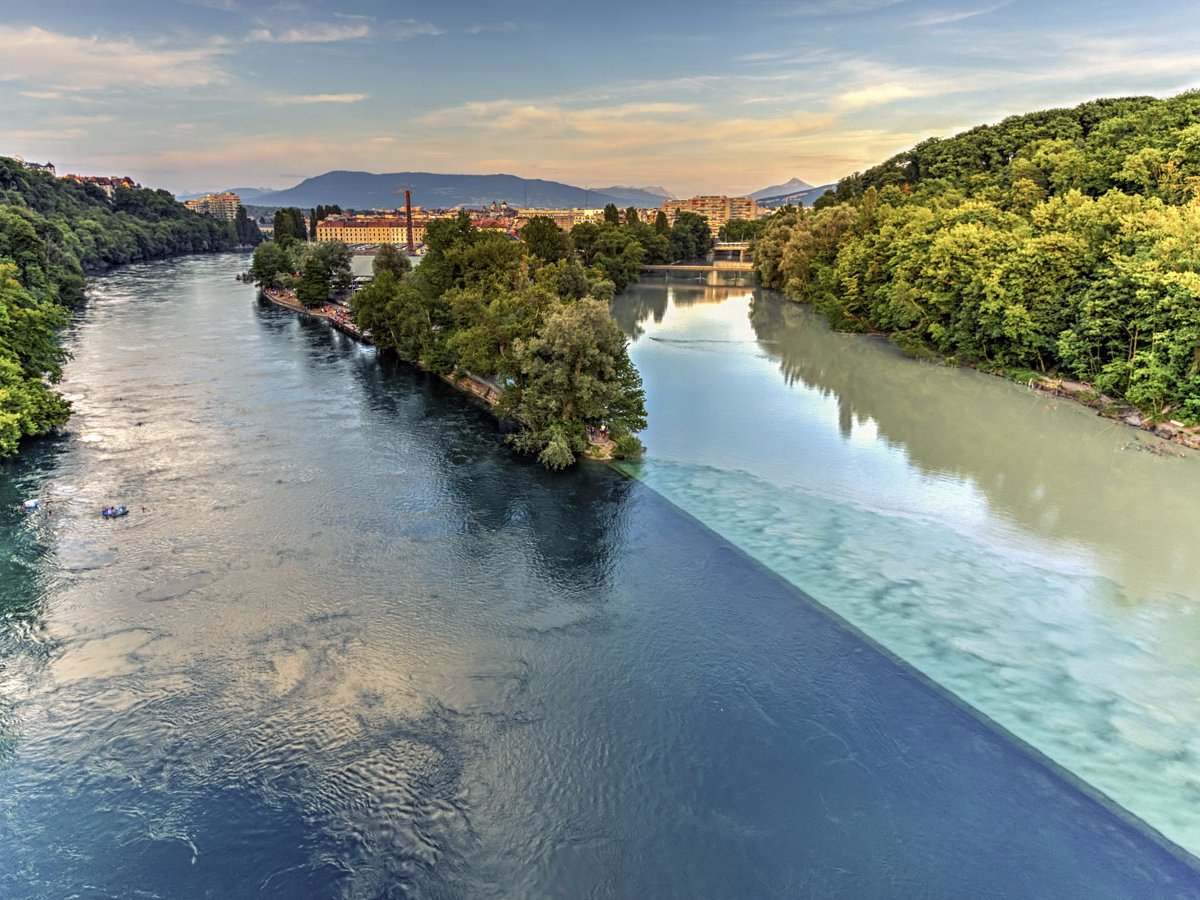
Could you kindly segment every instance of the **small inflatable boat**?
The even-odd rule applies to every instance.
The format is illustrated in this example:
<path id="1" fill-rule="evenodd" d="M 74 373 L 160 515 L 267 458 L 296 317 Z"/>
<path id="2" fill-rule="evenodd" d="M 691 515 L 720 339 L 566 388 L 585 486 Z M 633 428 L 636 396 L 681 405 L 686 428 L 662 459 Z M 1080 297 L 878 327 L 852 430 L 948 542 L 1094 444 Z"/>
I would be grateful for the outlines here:
<path id="1" fill-rule="evenodd" d="M 36 499 L 27 499 L 21 504 L 24 511 L 30 512 L 38 510 L 40 506 L 40 500 L 35 498 Z"/>
<path id="2" fill-rule="evenodd" d="M 113 507 L 112 506 L 103 508 L 101 513 L 104 518 L 114 518 L 123 516 L 127 514 L 128 510 L 126 506 L 122 505 Z"/>

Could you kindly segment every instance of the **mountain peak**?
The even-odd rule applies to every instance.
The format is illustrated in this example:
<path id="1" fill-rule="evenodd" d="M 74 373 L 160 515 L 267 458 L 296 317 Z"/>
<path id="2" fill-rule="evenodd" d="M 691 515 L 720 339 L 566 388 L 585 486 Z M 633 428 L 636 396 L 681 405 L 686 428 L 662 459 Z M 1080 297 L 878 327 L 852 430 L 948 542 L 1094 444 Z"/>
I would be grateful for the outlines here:
<path id="1" fill-rule="evenodd" d="M 770 186 L 754 192 L 748 196 L 759 199 L 812 190 L 814 186 L 794 176 L 786 183 Z"/>

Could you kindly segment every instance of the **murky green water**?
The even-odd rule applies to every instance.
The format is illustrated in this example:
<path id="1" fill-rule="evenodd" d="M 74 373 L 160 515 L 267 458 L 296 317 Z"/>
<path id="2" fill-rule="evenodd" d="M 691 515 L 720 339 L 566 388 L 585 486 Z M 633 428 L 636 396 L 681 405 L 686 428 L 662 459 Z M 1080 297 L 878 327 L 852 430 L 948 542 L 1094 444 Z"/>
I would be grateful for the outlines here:
<path id="1" fill-rule="evenodd" d="M 833 333 L 806 309 L 750 287 L 649 279 L 618 299 L 616 315 L 635 340 L 632 354 L 646 382 L 650 415 L 646 461 L 631 472 L 967 701 L 1195 851 L 1200 845 L 1200 457 L 1071 404 L 982 374 L 909 360 L 882 340 Z"/>

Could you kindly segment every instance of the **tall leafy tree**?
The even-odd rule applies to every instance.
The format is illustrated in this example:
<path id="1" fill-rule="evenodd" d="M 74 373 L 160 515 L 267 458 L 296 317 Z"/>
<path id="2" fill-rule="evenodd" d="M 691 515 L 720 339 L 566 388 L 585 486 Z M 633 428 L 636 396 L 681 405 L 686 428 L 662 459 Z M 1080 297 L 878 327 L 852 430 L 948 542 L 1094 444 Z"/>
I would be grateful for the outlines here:
<path id="1" fill-rule="evenodd" d="M 603 219 L 605 223 L 612 225 L 619 225 L 621 218 L 620 212 L 617 206 L 613 203 L 609 203 L 604 207 L 603 214 Z"/>
<path id="2" fill-rule="evenodd" d="M 546 216 L 533 216 L 521 231 L 521 237 L 532 255 L 543 262 L 550 263 L 569 258 L 572 250 L 569 238 L 552 219 Z"/>
<path id="3" fill-rule="evenodd" d="M 308 238 L 308 232 L 305 226 L 303 215 L 299 209 L 292 207 L 290 208 L 282 208 L 276 211 L 273 218 L 274 238 L 278 240 L 288 237 L 304 243 Z"/>
<path id="4" fill-rule="evenodd" d="M 264 238 L 256 222 L 248 216 L 244 207 L 239 204 L 234 222 L 234 230 L 236 241 L 240 246 L 256 246 L 262 243 Z"/>
<path id="5" fill-rule="evenodd" d="M 378 249 L 372 263 L 373 274 L 377 277 L 383 272 L 390 272 L 397 280 L 401 280 L 412 268 L 410 260 L 394 244 L 383 244 Z"/>
<path id="6" fill-rule="evenodd" d="M 516 367 L 520 377 L 519 385 L 506 393 L 506 403 L 528 427 L 513 436 L 513 443 L 522 450 L 537 454 L 540 461 L 549 468 L 563 468 L 573 463 L 576 454 L 587 449 L 587 427 L 605 425 L 620 439 L 646 427 L 645 400 L 640 378 L 627 353 L 627 340 L 602 302 L 587 297 L 575 303 L 561 305 L 551 312 L 535 337 L 515 342 Z"/>
<path id="7" fill-rule="evenodd" d="M 353 283 L 352 264 L 353 255 L 348 245 L 340 241 L 329 241 L 317 245 L 309 250 L 309 258 L 316 260 L 324 272 L 324 276 L 332 293 L 338 295 L 343 294 L 349 290 Z"/>
<path id="8" fill-rule="evenodd" d="M 299 282 L 296 287 L 296 297 L 306 307 L 317 307 L 325 303 L 329 300 L 331 288 L 329 275 L 328 271 L 316 254 L 308 256 L 304 264 Z"/>

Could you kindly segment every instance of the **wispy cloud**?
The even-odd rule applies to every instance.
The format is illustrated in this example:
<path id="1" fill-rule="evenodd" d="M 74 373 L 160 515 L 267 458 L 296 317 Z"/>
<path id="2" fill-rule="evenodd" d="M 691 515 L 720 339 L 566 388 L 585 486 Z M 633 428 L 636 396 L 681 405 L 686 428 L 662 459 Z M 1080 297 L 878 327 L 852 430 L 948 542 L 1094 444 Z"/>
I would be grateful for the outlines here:
<path id="1" fill-rule="evenodd" d="M 194 46 L 173 47 L 97 36 L 81 37 L 53 32 L 38 27 L 18 28 L 0 25 L 0 81 L 18 81 L 56 89 L 52 91 L 38 91 L 44 99 L 51 99 L 50 94 L 61 90 L 94 91 L 116 88 L 195 87 L 223 83 L 228 79 L 217 59 L 226 51 L 224 40 L 213 40 Z"/>
<path id="2" fill-rule="evenodd" d="M 248 40 L 256 42 L 283 43 L 330 43 L 360 39 L 370 35 L 370 26 L 364 22 L 353 22 L 344 24 L 330 23 L 316 24 L 273 31 L 267 28 L 256 29 L 248 35 Z"/>
<path id="3" fill-rule="evenodd" d="M 516 23 L 507 21 L 489 22 L 476 23 L 468 26 L 465 30 L 467 34 L 503 33 L 507 33 L 517 31 L 519 27 Z"/>
<path id="4" fill-rule="evenodd" d="M 911 24 L 916 27 L 930 27 L 951 24 L 992 13 L 1011 5 L 1012 0 L 1002 0 L 1004 1 L 975 9 L 960 11 L 932 12 L 917 19 Z"/>
<path id="5" fill-rule="evenodd" d="M 357 103 L 367 99 L 370 95 L 363 93 L 325 93 L 321 94 L 301 95 L 284 95 L 271 97 L 266 101 L 277 106 L 321 104 L 348 104 Z"/>
<path id="6" fill-rule="evenodd" d="M 442 29 L 430 22 L 421 20 L 399 20 L 392 23 L 388 29 L 389 36 L 395 40 L 407 40 L 422 36 L 436 36 L 445 33 Z"/>
<path id="7" fill-rule="evenodd" d="M 52 117 L 52 121 L 56 124 L 74 126 L 106 124 L 116 121 L 116 117 L 109 114 L 94 114 L 90 115 L 57 115 Z"/>
<path id="8" fill-rule="evenodd" d="M 845 110 L 855 110 L 889 103 L 900 100 L 926 96 L 933 92 L 930 88 L 923 89 L 897 82 L 876 84 L 843 92 L 836 96 L 836 107 Z"/>

